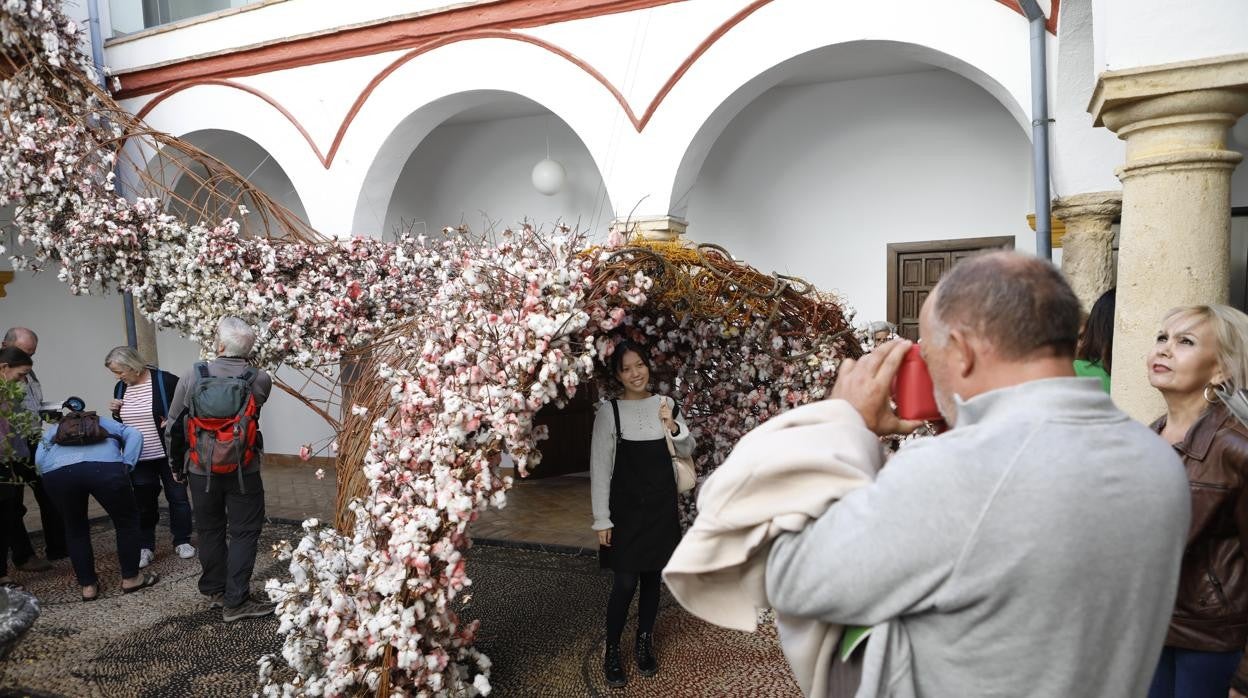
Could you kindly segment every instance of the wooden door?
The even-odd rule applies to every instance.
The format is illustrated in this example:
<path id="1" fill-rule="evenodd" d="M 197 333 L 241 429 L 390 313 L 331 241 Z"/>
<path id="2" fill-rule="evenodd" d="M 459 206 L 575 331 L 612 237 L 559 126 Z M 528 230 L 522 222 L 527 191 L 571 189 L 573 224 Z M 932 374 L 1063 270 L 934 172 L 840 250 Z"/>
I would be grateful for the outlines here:
<path id="1" fill-rule="evenodd" d="M 950 254 L 937 252 L 902 253 L 898 259 L 898 306 L 896 320 L 892 322 L 897 328 L 898 336 L 916 341 L 919 337 L 919 312 L 931 291 L 950 264 Z"/>
<path id="2" fill-rule="evenodd" d="M 1014 237 L 992 237 L 955 240 L 892 244 L 888 245 L 888 319 L 897 329 L 899 336 L 912 340 L 919 340 L 919 313 L 923 304 L 945 272 L 966 258 L 989 249 L 1013 249 Z"/>

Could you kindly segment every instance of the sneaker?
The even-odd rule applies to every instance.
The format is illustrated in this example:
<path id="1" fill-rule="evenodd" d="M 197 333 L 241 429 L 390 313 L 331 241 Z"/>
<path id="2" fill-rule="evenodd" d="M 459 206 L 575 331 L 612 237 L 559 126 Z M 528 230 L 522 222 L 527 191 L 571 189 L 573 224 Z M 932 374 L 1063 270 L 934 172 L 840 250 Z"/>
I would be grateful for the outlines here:
<path id="1" fill-rule="evenodd" d="M 223 608 L 224 604 L 224 594 L 219 592 L 220 593 L 208 594 L 201 594 L 208 601 L 210 609 L 214 609 Z"/>
<path id="2" fill-rule="evenodd" d="M 247 618 L 257 618 L 271 615 L 275 609 L 275 604 L 258 600 L 254 598 L 248 598 L 243 603 L 236 607 L 230 608 L 229 607 L 223 608 L 223 618 L 224 622 L 231 622 Z"/>
<path id="3" fill-rule="evenodd" d="M 175 551 L 180 558 L 185 559 L 189 559 L 195 557 L 197 551 L 193 546 L 188 543 L 184 543 L 175 547 Z"/>
<path id="4" fill-rule="evenodd" d="M 51 563 L 46 560 L 36 557 L 32 557 L 22 563 L 15 565 L 18 570 L 30 572 L 39 572 L 48 570 L 52 568 Z"/>
<path id="5" fill-rule="evenodd" d="M 149 566 L 154 560 L 154 550 L 143 548 L 145 549 L 141 549 L 138 567 L 141 569 Z"/>

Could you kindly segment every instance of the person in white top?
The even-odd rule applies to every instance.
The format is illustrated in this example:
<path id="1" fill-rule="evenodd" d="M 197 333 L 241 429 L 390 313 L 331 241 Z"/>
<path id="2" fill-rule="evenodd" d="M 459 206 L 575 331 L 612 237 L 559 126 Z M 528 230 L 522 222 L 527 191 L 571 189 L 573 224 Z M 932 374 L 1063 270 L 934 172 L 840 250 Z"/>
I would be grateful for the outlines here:
<path id="1" fill-rule="evenodd" d="M 118 379 L 109 408 L 115 419 L 136 429 L 143 435 L 143 446 L 139 462 L 130 474 L 140 515 L 141 544 L 140 567 L 146 567 L 155 560 L 155 530 L 159 517 L 159 496 L 163 487 L 170 514 L 170 526 L 175 552 L 183 559 L 194 557 L 197 550 L 191 545 L 192 511 L 186 484 L 174 480 L 167 454 L 163 428 L 168 415 L 169 404 L 178 382 L 177 376 L 146 364 L 136 350 L 128 346 L 113 348 L 106 356 L 105 365 Z"/>
<path id="2" fill-rule="evenodd" d="M 635 658 L 639 674 L 652 677 L 659 669 L 653 650 L 652 633 L 658 610 L 660 574 L 680 540 L 678 497 L 672 459 L 666 440 L 670 437 L 678 454 L 691 455 L 695 443 L 673 399 L 649 393 L 650 374 L 646 349 L 625 340 L 616 346 L 611 358 L 611 372 L 623 388 L 619 398 L 601 404 L 596 415 L 591 446 L 591 495 L 595 529 L 598 534 L 603 565 L 614 570 L 613 584 L 607 607 L 607 630 L 604 673 L 607 683 L 615 688 L 625 685 L 626 677 L 621 661 L 619 643 L 633 597 L 640 586 Z"/>

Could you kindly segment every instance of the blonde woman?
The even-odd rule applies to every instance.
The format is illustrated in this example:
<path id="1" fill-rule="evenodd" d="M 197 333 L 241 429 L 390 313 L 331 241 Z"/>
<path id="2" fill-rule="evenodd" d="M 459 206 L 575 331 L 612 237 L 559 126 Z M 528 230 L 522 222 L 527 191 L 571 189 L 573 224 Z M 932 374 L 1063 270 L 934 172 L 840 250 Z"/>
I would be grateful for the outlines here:
<path id="1" fill-rule="evenodd" d="M 155 560 L 155 530 L 159 517 L 159 495 L 163 488 L 169 508 L 170 526 L 175 552 L 183 559 L 194 557 L 197 550 L 191 545 L 192 511 L 186 484 L 174 481 L 168 457 L 164 429 L 168 416 L 170 402 L 178 383 L 178 376 L 146 364 L 137 350 L 127 346 L 120 346 L 111 350 L 104 359 L 105 366 L 118 380 L 114 388 L 114 397 L 109 406 L 114 419 L 137 429 L 143 436 L 143 446 L 139 461 L 130 474 L 140 515 L 141 544 L 140 567 L 146 567 Z"/>
<path id="2" fill-rule="evenodd" d="M 1151 426 L 1176 449 L 1185 466 L 1191 489 L 1191 523 L 1181 569 L 1176 604 L 1161 657 L 1149 694 L 1150 698 L 1234 698 L 1248 693 L 1248 666 L 1243 657 L 1248 636 L 1248 560 L 1245 555 L 1248 532 L 1248 431 L 1216 397 L 1215 387 L 1237 390 L 1248 387 L 1248 315 L 1222 304 L 1175 308 L 1166 314 L 1146 364 L 1151 385 L 1163 394 L 1167 413 Z"/>

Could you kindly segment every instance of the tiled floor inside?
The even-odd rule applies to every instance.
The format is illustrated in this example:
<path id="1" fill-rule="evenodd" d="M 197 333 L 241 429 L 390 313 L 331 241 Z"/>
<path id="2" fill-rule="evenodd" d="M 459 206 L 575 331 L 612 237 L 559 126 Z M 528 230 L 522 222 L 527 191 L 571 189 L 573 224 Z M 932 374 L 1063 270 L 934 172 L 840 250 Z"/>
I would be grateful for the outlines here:
<path id="1" fill-rule="evenodd" d="M 488 509 L 473 526 L 472 533 L 475 538 L 597 549 L 596 536 L 590 527 L 592 521 L 588 473 L 536 480 L 516 478 L 503 509 Z M 273 518 L 301 520 L 311 517 L 332 520 L 336 494 L 334 469 L 326 467 L 323 480 L 315 477 L 317 466 L 302 464 L 267 464 L 263 475 L 266 494 L 266 513 Z M 38 507 L 31 492 L 23 497 L 28 510 L 25 520 L 29 532 L 41 529 Z M 94 499 L 89 499 L 89 515 L 93 518 L 106 515 Z M 167 541 L 158 542 L 158 554 L 162 554 Z"/>
<path id="2" fill-rule="evenodd" d="M 597 550 L 597 536 L 591 528 L 592 518 L 588 473 L 532 480 L 517 478 L 508 494 L 506 507 L 499 509 L 491 509 L 483 513 L 474 526 L 473 535 L 479 538 L 529 542 L 592 549 Z"/>

